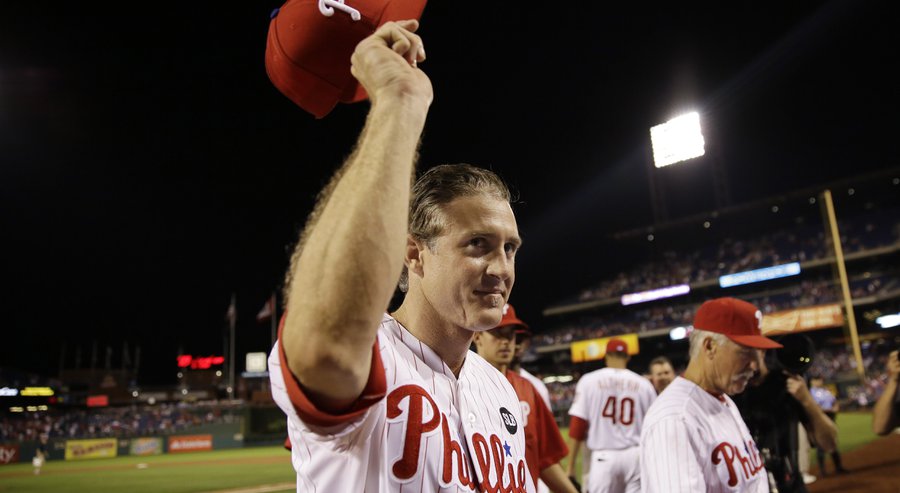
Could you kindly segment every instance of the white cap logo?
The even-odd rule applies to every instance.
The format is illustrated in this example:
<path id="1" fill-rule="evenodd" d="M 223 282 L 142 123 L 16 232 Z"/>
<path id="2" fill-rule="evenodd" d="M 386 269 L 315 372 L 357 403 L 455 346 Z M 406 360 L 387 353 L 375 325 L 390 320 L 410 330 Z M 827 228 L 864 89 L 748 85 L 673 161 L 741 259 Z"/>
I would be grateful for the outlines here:
<path id="1" fill-rule="evenodd" d="M 757 320 L 757 328 L 761 329 L 762 327 L 762 320 L 763 316 L 760 310 L 755 311 L 755 316 Z"/>

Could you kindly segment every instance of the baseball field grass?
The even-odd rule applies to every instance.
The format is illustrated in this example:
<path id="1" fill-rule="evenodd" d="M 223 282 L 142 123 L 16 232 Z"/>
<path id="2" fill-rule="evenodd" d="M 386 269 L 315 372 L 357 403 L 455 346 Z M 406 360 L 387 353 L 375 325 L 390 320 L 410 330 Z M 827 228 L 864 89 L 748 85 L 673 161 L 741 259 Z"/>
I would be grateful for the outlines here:
<path id="1" fill-rule="evenodd" d="M 290 454 L 281 447 L 262 447 L 219 451 L 136 457 L 132 456 L 108 459 L 77 461 L 49 461 L 43 468 L 41 474 L 36 476 L 30 463 L 0 466 L 0 492 L 30 493 L 43 492 L 56 493 L 63 492 L 188 493 L 216 492 L 245 493 L 270 493 L 295 491 L 294 472 L 290 463 Z M 840 413 L 837 419 L 841 452 L 848 452 L 869 443 L 877 437 L 871 432 L 871 415 L 867 413 Z M 579 478 L 581 469 L 580 462 L 575 466 Z M 563 428 L 563 435 L 568 441 L 568 430 Z M 810 459 L 816 460 L 813 452 Z"/>
<path id="2" fill-rule="evenodd" d="M 35 492 L 81 492 L 170 493 L 216 492 L 230 491 L 248 493 L 261 493 L 295 491 L 295 475 L 290 462 L 290 454 L 283 447 L 263 447 L 218 451 L 137 457 L 131 456 L 116 458 L 79 461 L 49 461 L 43 467 L 40 475 L 34 475 L 32 464 L 24 463 L 0 467 L 0 492 L 30 493 Z"/>

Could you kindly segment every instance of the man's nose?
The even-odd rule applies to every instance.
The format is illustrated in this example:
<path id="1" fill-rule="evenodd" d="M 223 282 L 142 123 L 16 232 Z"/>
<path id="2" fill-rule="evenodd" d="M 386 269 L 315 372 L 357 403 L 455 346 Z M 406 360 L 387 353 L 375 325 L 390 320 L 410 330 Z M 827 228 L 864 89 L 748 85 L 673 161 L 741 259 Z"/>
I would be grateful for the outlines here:
<path id="1" fill-rule="evenodd" d="M 508 258 L 505 251 L 502 250 L 492 255 L 488 265 L 487 274 L 504 281 L 510 278 L 514 270 L 514 265 L 512 260 Z"/>

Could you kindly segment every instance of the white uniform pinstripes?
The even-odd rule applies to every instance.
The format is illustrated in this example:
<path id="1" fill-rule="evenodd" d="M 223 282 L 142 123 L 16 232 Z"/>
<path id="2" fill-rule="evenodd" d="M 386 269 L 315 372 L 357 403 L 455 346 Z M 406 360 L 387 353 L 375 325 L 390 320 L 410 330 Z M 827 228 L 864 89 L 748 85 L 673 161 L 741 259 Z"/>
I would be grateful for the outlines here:
<path id="1" fill-rule="evenodd" d="M 286 389 L 277 343 L 269 359 L 273 398 L 288 417 L 288 428 L 292 446 L 292 461 L 297 474 L 297 491 L 323 493 L 338 491 L 373 492 L 469 492 L 479 490 L 468 481 L 477 477 L 479 485 L 487 481 L 488 489 L 501 483 L 504 488 L 531 493 L 535 491 L 525 463 L 525 438 L 518 398 L 505 377 L 475 353 L 468 352 L 458 380 L 435 352 L 415 338 L 386 313 L 378 330 L 377 345 L 384 369 L 387 387 L 387 395 L 349 423 L 328 427 L 320 427 L 303 421 Z M 498 480 L 497 462 L 503 463 L 503 478 Z"/>
<path id="2" fill-rule="evenodd" d="M 658 397 L 645 418 L 641 439 L 641 460 L 642 492 L 690 493 L 749 492 L 760 493 L 769 491 L 767 475 L 763 462 L 734 402 L 726 395 L 715 397 L 687 379 L 678 376 Z"/>

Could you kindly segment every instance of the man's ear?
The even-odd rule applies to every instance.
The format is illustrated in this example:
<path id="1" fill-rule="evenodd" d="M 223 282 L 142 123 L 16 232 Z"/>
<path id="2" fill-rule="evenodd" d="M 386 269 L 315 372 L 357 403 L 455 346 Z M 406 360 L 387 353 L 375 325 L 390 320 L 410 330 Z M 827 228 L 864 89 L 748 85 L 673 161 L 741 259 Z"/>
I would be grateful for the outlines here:
<path id="1" fill-rule="evenodd" d="M 412 235 L 408 235 L 407 239 L 405 260 L 405 264 L 409 273 L 415 273 L 418 277 L 423 277 L 422 253 L 425 247 L 424 243 L 414 239 Z"/>
<path id="2" fill-rule="evenodd" d="M 482 332 L 475 332 L 472 339 L 472 343 L 476 348 L 478 347 L 481 340 L 482 334 Z"/>
<path id="3" fill-rule="evenodd" d="M 716 341 L 711 337 L 705 337 L 703 343 L 704 354 L 705 353 L 709 359 L 712 359 L 715 355 L 718 349 L 718 345 Z"/>

